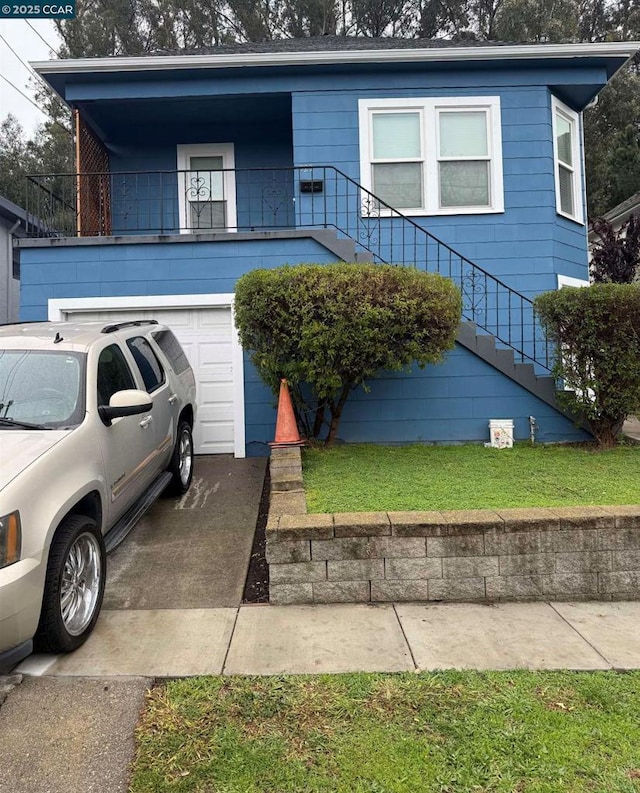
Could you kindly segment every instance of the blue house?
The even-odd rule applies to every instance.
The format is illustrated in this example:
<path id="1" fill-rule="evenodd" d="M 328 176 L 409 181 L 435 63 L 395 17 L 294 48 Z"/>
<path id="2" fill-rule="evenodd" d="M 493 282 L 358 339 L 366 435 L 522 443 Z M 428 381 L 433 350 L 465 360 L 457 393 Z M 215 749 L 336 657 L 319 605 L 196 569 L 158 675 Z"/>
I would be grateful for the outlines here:
<path id="1" fill-rule="evenodd" d="M 50 61 L 33 66 L 74 111 L 77 174 L 32 176 L 28 182 L 28 212 L 46 224 L 20 243 L 22 320 L 153 316 L 172 325 L 187 351 L 198 377 L 200 412 L 195 441 L 199 453 L 265 454 L 274 429 L 273 397 L 261 383 L 238 343 L 232 312 L 235 281 L 249 269 L 301 262 L 373 261 L 415 266 L 453 278 L 463 292 L 464 318 L 455 348 L 441 365 L 402 374 L 381 374 L 366 392 L 355 393 L 342 416 L 341 435 L 347 441 L 450 443 L 487 440 L 490 419 L 513 419 L 517 438 L 528 438 L 533 415 L 539 441 L 564 441 L 587 437 L 558 407 L 550 371 L 552 352 L 537 323 L 531 300 L 539 292 L 587 281 L 587 244 L 581 113 L 640 46 L 632 43 L 529 45 L 325 37 L 228 46 L 192 53 Z"/>

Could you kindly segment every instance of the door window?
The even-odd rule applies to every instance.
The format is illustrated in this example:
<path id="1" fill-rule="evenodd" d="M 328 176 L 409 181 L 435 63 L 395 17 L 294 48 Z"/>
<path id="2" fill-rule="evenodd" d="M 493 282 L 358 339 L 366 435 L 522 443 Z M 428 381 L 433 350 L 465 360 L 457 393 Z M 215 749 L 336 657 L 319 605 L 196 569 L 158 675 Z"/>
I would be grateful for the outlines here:
<path id="1" fill-rule="evenodd" d="M 130 369 L 120 348 L 116 344 L 106 347 L 100 354 L 98 364 L 97 379 L 98 405 L 108 405 L 112 395 L 120 390 L 135 389 L 136 385 Z"/>
<path id="2" fill-rule="evenodd" d="M 147 392 L 151 393 L 164 383 L 165 378 L 163 369 L 160 363 L 148 342 L 142 337 L 135 337 L 127 341 L 127 345 L 131 352 L 142 377 Z"/>

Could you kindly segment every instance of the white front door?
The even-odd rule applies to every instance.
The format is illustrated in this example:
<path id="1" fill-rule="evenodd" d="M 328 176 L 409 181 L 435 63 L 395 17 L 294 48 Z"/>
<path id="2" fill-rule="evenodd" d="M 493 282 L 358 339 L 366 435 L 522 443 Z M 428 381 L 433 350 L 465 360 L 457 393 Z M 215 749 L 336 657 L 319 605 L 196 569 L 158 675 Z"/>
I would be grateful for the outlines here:
<path id="1" fill-rule="evenodd" d="M 237 227 L 234 144 L 230 143 L 216 144 L 178 145 L 177 150 L 179 222 L 180 232 L 187 233 L 210 231 L 234 231 Z"/>

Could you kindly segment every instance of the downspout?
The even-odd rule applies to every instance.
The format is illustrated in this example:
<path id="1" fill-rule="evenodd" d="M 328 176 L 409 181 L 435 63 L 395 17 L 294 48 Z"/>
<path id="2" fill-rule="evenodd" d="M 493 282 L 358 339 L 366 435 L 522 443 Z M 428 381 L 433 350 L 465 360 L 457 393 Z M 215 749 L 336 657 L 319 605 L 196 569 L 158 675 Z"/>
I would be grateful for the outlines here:
<path id="1" fill-rule="evenodd" d="M 13 240 L 13 235 L 22 222 L 18 219 L 8 230 L 7 243 L 8 250 L 7 263 L 7 288 L 6 315 L 4 319 L 4 323 L 10 323 L 14 321 L 13 316 Z"/>

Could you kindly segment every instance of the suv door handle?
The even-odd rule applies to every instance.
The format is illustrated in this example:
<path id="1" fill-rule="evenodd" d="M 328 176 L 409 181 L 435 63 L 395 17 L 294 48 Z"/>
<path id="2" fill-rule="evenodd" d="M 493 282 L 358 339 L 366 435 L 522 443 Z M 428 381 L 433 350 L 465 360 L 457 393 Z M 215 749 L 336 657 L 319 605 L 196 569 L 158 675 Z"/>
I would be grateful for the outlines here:
<path id="1" fill-rule="evenodd" d="M 151 415 L 140 421 L 140 427 L 144 429 L 145 429 L 149 426 L 153 419 Z"/>
<path id="2" fill-rule="evenodd" d="M 178 399 L 178 398 L 177 394 L 173 393 L 168 399 L 169 404 L 173 405 Z"/>

